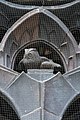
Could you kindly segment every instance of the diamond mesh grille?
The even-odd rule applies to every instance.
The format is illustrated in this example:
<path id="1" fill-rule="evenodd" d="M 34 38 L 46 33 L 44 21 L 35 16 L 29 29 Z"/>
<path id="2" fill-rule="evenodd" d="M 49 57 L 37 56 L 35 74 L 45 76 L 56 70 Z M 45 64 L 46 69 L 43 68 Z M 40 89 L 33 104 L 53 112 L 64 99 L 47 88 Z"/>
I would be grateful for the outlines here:
<path id="1" fill-rule="evenodd" d="M 16 113 L 11 106 L 4 98 L 5 97 L 0 97 L 0 120 L 19 120 L 19 119 Z"/>
<path id="2" fill-rule="evenodd" d="M 74 100 L 67 109 L 63 116 L 62 120 L 80 120 L 80 98 L 78 98 Z"/>

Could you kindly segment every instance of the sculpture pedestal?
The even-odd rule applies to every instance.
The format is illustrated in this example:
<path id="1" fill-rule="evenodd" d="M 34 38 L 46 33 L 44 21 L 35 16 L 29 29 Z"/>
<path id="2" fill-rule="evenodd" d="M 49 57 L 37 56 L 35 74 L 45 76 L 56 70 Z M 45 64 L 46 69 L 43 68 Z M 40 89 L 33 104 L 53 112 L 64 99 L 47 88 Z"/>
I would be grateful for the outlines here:
<path id="1" fill-rule="evenodd" d="M 40 81 L 44 81 L 50 79 L 54 74 L 53 75 L 53 70 L 51 69 L 28 69 L 28 70 L 27 74 L 32 77 L 32 78 Z"/>

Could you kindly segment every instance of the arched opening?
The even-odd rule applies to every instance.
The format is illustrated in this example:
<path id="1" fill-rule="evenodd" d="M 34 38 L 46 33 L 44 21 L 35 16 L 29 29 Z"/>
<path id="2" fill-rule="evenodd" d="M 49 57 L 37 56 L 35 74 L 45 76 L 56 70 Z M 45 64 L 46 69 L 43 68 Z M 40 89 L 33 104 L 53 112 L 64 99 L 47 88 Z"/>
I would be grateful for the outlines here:
<path id="1" fill-rule="evenodd" d="M 80 120 L 80 95 L 76 97 L 70 104 L 64 114 L 62 120 Z"/>
<path id="2" fill-rule="evenodd" d="M 49 28 L 51 29 L 51 31 L 48 32 L 52 33 L 50 32 L 53 30 L 50 28 L 55 28 L 55 31 L 57 26 L 57 30 L 59 30 L 60 37 L 61 35 L 62 37 L 60 40 L 61 41 L 63 37 L 63 39 L 64 41 L 62 42 L 67 42 L 65 41 L 69 42 L 70 48 L 71 46 L 73 50 L 74 48 L 73 53 L 77 50 L 77 46 L 76 42 L 74 38 L 69 30 L 65 25 L 59 18 L 49 11 L 43 8 L 40 7 L 36 9 L 29 12 L 23 16 L 18 20 L 9 28 L 4 37 L 1 44 L 2 46 L 1 50 L 3 51 L 5 47 L 5 46 L 8 41 L 9 36 L 13 33 L 19 34 L 20 37 L 21 33 L 20 31 L 22 30 L 23 32 L 24 28 L 26 28 L 25 22 L 27 21 L 29 21 L 29 22 L 28 22 L 27 27 L 29 23 L 30 28 L 31 28 L 32 23 L 34 24 L 35 23 L 37 22 L 31 22 L 31 24 L 30 22 L 30 18 L 34 19 L 32 18 L 35 17 L 37 15 L 39 15 L 37 18 L 37 21 L 39 21 L 38 23 L 40 22 L 39 18 L 43 18 L 43 16 L 39 16 L 42 14 L 44 15 L 44 19 L 46 17 L 52 20 L 50 21 L 48 21 L 46 25 L 49 23 L 49 26 L 51 22 L 51 25 Z M 53 22 L 53 27 L 52 25 L 51 21 Z M 44 21 L 45 23 L 47 22 L 45 21 Z M 37 32 L 39 30 L 38 28 Z M 48 26 L 46 27 L 48 28 Z M 19 39 L 18 37 L 17 39 Z M 22 26 L 23 25 L 25 26 Z M 57 32 L 58 34 L 58 31 Z"/>
<path id="3" fill-rule="evenodd" d="M 11 68 L 14 69 L 14 70 L 19 72 L 18 67 L 18 65 L 20 61 L 23 57 L 24 53 L 24 50 L 27 48 L 36 48 L 39 53 L 40 56 L 43 56 L 49 58 L 47 59 L 51 59 L 56 63 L 60 64 L 62 67 L 59 69 L 55 68 L 54 71 L 54 73 L 57 73 L 59 70 L 62 74 L 66 72 L 67 68 L 65 60 L 61 54 L 56 47 L 57 46 L 55 46 L 52 44 L 51 44 L 48 42 L 44 40 L 35 40 L 37 41 L 33 41 L 26 44 L 18 49 L 18 50 L 14 55 L 12 60 L 12 64 Z"/>
<path id="4" fill-rule="evenodd" d="M 14 23 L 12 27 L 8 30 L 3 38 L 2 42 L 1 43 L 1 50 L 3 51 L 5 50 L 7 55 L 10 56 L 9 62 L 10 64 L 6 66 L 11 66 L 11 62 L 10 62 L 15 51 L 12 50 L 12 46 L 10 51 L 10 49 L 7 49 L 11 47 L 7 47 L 11 44 L 10 43 L 14 42 L 12 36 L 15 36 L 17 45 L 16 49 L 17 48 L 18 48 L 22 46 L 22 45 L 27 43 L 28 42 L 34 41 L 34 39 L 45 39 L 49 42 L 57 46 L 57 50 L 61 56 L 65 56 L 61 58 L 66 60 L 61 60 L 67 62 L 61 62 L 65 64 L 66 65 L 63 65 L 65 69 L 64 71 L 67 71 L 68 68 L 66 67 L 68 63 L 69 57 L 72 56 L 74 57 L 76 53 L 77 49 L 77 45 L 75 40 L 71 33 L 61 20 L 59 18 L 49 11 L 43 8 L 39 8 L 34 10 L 33 10 L 29 12 L 23 16 L 17 21 Z M 76 60 L 75 62 L 73 57 L 72 63 L 72 65 L 74 61 L 74 65 L 71 67 L 74 68 L 76 67 Z M 5 61 L 5 66 L 6 65 L 7 61 L 6 63 Z M 21 58 L 20 56 L 19 60 Z M 6 59 L 6 57 L 4 58 Z"/>
<path id="5" fill-rule="evenodd" d="M 16 111 L 15 110 L 14 105 L 12 105 L 12 104 L 9 99 L 8 101 L 8 98 L 5 98 L 7 97 L 0 92 L 0 120 L 20 120 L 19 116 L 18 116 Z"/>

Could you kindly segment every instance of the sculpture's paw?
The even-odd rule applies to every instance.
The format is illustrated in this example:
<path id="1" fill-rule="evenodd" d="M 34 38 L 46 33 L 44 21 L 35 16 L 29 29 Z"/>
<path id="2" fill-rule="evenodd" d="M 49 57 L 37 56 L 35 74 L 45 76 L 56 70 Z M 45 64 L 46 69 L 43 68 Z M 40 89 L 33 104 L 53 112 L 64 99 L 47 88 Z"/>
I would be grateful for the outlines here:
<path id="1" fill-rule="evenodd" d="M 54 67 L 61 68 L 61 65 L 53 62 L 54 61 L 46 61 L 42 63 L 40 67 L 42 69 L 54 69 Z"/>
<path id="2" fill-rule="evenodd" d="M 53 63 L 53 66 L 56 67 L 61 68 L 61 65 L 56 63 Z"/>
<path id="3" fill-rule="evenodd" d="M 54 69 L 54 67 L 53 67 L 51 62 L 47 61 L 46 61 L 42 63 L 40 67 L 42 69 Z"/>

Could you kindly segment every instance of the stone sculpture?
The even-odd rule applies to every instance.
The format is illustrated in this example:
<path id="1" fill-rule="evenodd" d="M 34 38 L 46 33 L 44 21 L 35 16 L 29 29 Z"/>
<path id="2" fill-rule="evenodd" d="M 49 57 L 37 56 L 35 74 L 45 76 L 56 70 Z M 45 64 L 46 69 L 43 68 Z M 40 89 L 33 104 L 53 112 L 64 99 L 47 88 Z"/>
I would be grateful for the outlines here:
<path id="1" fill-rule="evenodd" d="M 53 69 L 54 71 L 54 67 L 56 67 L 60 68 L 62 66 L 59 64 L 55 63 L 50 59 L 46 58 L 48 57 L 43 57 L 39 55 L 38 50 L 37 52 L 36 48 L 28 48 L 30 49 L 25 49 L 24 57 L 23 58 L 19 63 L 18 68 L 20 73 L 22 71 L 27 72 L 27 69 Z"/>

